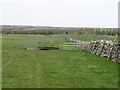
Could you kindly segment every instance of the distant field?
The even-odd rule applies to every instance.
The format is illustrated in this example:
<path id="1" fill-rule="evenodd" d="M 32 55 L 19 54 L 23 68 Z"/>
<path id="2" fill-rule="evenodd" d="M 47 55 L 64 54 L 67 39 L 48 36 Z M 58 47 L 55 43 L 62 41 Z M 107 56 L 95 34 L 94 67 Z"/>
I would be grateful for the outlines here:
<path id="1" fill-rule="evenodd" d="M 74 37 L 72 38 L 76 40 L 87 41 L 91 41 L 104 40 L 109 40 L 114 41 L 115 40 L 116 42 L 117 38 L 115 39 L 116 38 L 104 37 Z"/>
<path id="2" fill-rule="evenodd" d="M 87 52 L 79 50 L 68 50 L 48 51 L 40 51 L 42 50 L 36 51 L 31 51 L 23 49 L 24 45 L 24 40 L 38 40 L 42 42 L 50 42 L 52 39 L 52 42 L 57 42 L 61 43 L 68 42 L 65 37 L 51 36 L 44 36 L 38 37 L 26 36 L 28 37 L 22 36 L 3 36 L 3 43 L 2 41 L 3 46 L 2 48 L 3 60 L 2 65 L 3 63 L 3 88 L 117 88 L 118 86 L 118 64 L 114 62 L 109 61 L 104 58 L 102 58 L 93 54 L 91 54 Z M 81 40 L 88 40 L 88 38 L 84 39 Z"/>

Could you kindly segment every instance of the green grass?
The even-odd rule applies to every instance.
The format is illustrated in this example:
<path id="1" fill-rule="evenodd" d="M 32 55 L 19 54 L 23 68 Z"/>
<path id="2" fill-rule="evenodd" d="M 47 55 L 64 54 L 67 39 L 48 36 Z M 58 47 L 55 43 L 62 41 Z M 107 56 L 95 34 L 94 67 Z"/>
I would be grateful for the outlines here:
<path id="1" fill-rule="evenodd" d="M 109 40 L 114 41 L 114 39 L 116 40 L 118 39 L 108 37 L 74 37 L 72 38 L 76 40 L 87 41 L 91 41 L 104 40 Z"/>
<path id="2" fill-rule="evenodd" d="M 0 90 L 2 87 L 2 36 L 0 34 Z"/>
<path id="3" fill-rule="evenodd" d="M 42 42 L 48 42 L 52 39 L 55 42 L 67 42 L 65 38 L 64 37 L 60 37 L 52 38 L 50 35 L 49 38 L 43 37 L 16 37 L 4 36 L 3 39 L 3 52 L 2 50 L 3 56 L 3 84 L 2 82 L 3 88 L 117 88 L 118 86 L 117 81 L 118 83 L 118 64 L 114 62 L 109 61 L 104 58 L 102 58 L 93 54 L 79 50 L 69 50 L 49 51 L 32 51 L 26 50 L 21 47 L 23 44 L 25 39 L 26 40 L 38 40 Z"/>

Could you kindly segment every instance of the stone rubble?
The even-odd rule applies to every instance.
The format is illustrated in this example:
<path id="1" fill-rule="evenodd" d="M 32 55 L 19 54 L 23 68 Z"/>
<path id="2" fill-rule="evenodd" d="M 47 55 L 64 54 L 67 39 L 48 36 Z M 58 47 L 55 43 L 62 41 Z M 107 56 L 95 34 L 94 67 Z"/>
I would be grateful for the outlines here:
<path id="1" fill-rule="evenodd" d="M 82 50 L 87 51 L 91 53 L 93 53 L 99 56 L 107 58 L 108 60 L 112 60 L 112 61 L 120 63 L 120 41 L 114 42 L 105 40 L 91 41 L 90 42 L 86 41 L 74 40 L 70 37 L 68 35 L 67 40 L 68 40 L 72 43 L 77 43 L 75 44 L 79 46 L 76 46 Z"/>

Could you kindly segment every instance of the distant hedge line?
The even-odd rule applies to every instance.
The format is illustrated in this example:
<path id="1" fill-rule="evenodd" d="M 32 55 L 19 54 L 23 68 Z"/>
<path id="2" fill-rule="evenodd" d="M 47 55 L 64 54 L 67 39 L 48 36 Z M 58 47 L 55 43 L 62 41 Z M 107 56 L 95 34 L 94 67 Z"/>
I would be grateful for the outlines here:
<path id="1" fill-rule="evenodd" d="M 116 30 L 112 29 L 72 29 L 74 30 L 68 29 L 63 30 L 57 29 L 35 29 L 31 30 L 27 29 L 29 30 L 25 29 L 10 29 L 6 28 L 8 29 L 4 28 L 3 27 L 2 33 L 5 34 L 33 34 L 44 35 L 59 34 L 68 34 L 83 35 L 107 35 L 116 36 L 114 35 L 118 34 L 118 30 L 114 29 Z"/>

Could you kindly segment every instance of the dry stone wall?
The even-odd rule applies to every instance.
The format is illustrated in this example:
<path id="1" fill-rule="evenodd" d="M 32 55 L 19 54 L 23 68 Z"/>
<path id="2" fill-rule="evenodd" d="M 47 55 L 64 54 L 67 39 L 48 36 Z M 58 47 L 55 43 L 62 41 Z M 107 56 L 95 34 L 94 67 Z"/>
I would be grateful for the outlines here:
<path id="1" fill-rule="evenodd" d="M 90 42 L 86 41 L 74 40 L 70 37 L 68 35 L 67 40 L 69 40 L 71 43 L 75 43 L 79 46 L 76 46 L 82 50 L 89 51 L 87 52 L 93 53 L 99 56 L 104 57 L 115 62 L 116 62 L 120 63 L 120 41 L 114 42 L 105 40 L 91 41 Z"/>

